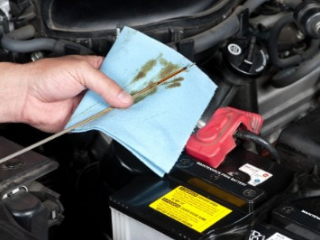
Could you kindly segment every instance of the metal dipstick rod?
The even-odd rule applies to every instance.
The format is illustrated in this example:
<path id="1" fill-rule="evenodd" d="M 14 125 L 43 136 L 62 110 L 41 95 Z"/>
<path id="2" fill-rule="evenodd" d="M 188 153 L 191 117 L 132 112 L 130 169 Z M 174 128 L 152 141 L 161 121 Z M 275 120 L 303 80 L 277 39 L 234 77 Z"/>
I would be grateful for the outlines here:
<path id="1" fill-rule="evenodd" d="M 0 164 L 1 164 L 7 161 L 25 153 L 33 149 L 53 140 L 65 134 L 70 132 L 75 129 L 83 125 L 101 117 L 116 108 L 112 107 L 109 107 L 105 109 L 69 127 L 44 139 L 37 142 L 31 145 L 11 154 L 5 157 L 0 159 Z M 185 71 L 194 65 L 194 63 L 193 63 L 174 72 L 165 77 L 158 81 L 135 93 L 132 97 L 135 98 L 149 90 L 154 88 L 168 80 L 184 71 Z"/>

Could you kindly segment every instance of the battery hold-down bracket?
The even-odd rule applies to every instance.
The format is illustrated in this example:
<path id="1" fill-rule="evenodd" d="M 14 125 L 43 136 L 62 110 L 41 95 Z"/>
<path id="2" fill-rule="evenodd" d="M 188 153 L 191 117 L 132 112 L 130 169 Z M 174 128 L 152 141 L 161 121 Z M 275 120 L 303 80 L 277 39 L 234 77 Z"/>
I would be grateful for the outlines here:
<path id="1" fill-rule="evenodd" d="M 248 112 L 230 107 L 218 108 L 208 123 L 203 127 L 191 135 L 186 145 L 185 150 L 187 154 L 215 168 L 216 168 L 222 163 L 229 152 L 236 147 L 236 142 L 234 136 L 235 132 L 239 129 L 246 130 L 259 134 L 262 128 L 263 120 L 261 116 L 255 113 Z"/>

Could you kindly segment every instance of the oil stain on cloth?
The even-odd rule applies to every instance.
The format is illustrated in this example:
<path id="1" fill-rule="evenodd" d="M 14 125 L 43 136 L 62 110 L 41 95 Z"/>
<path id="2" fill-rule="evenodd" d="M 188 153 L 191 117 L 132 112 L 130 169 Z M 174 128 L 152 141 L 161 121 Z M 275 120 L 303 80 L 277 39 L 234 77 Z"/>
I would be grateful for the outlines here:
<path id="1" fill-rule="evenodd" d="M 74 130 L 76 133 L 95 129 L 105 133 L 128 149 L 141 161 L 160 176 L 169 172 L 181 153 L 196 124 L 213 96 L 216 86 L 197 66 L 193 66 L 160 84 L 136 96 L 134 105 L 126 109 L 116 109 L 102 117 Z M 106 57 L 101 67 L 101 71 L 114 80 L 129 93 L 134 95 L 141 90 L 153 84 L 184 67 L 191 65 L 190 61 L 169 47 L 131 28 L 125 27 Z M 109 106 L 101 97 L 92 91 L 88 91 L 74 113 L 66 128 L 87 118 Z"/>
<path id="2" fill-rule="evenodd" d="M 153 86 L 158 82 L 173 74 L 183 67 L 168 61 L 163 58 L 161 53 L 156 59 L 149 60 L 144 64 L 133 79 L 130 84 L 139 85 L 134 87 L 138 90 L 134 90 L 129 93 L 133 96 L 137 95 L 135 98 L 135 103 L 137 103 L 144 99 L 148 96 L 157 92 L 158 89 L 161 88 L 161 85 L 154 87 Z M 181 86 L 180 81 L 183 81 L 183 77 L 176 78 L 172 77 L 163 83 L 163 85 L 167 85 L 166 89 L 172 87 L 177 87 Z M 145 78 L 149 72 L 156 73 L 150 79 L 146 83 Z M 138 95 L 139 91 L 146 88 L 148 90 Z M 140 82 L 144 85 L 139 84 Z"/>

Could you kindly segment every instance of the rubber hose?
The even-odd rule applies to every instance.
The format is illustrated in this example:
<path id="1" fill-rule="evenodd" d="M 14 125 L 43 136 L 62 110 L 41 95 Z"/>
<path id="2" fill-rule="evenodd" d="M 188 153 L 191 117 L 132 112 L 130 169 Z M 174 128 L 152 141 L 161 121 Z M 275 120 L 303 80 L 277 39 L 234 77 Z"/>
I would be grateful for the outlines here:
<path id="1" fill-rule="evenodd" d="M 25 53 L 37 51 L 50 51 L 55 53 L 59 55 L 63 55 L 66 54 L 66 48 L 70 48 L 75 50 L 74 54 L 87 55 L 91 55 L 95 53 L 92 50 L 79 44 L 66 40 L 60 39 L 58 40 L 50 38 L 39 38 L 27 40 L 35 36 L 35 29 L 31 24 L 26 26 L 15 30 L 10 33 L 3 36 L 1 43 L 3 48 L 13 52 Z"/>
<path id="2" fill-rule="evenodd" d="M 204 32 L 186 39 L 194 40 L 194 53 L 199 53 L 204 51 L 214 46 L 220 42 L 232 36 L 238 32 L 240 27 L 240 24 L 238 16 L 241 12 L 248 8 L 251 14 L 257 7 L 270 0 L 249 0 L 243 5 L 238 6 L 232 14 L 225 20 L 214 27 Z"/>
<path id="3" fill-rule="evenodd" d="M 267 141 L 260 136 L 252 132 L 244 130 L 238 130 L 235 134 L 236 137 L 244 140 L 248 140 L 251 141 L 265 149 L 269 151 L 269 152 L 272 156 L 277 162 L 278 164 L 280 161 L 280 157 L 278 152 L 275 148 L 274 146 L 273 146 Z"/>
<path id="4" fill-rule="evenodd" d="M 57 40 L 48 38 L 40 38 L 29 40 L 24 40 L 29 38 L 34 37 L 35 31 L 34 27 L 30 25 L 21 28 L 13 31 L 10 33 L 3 36 L 1 43 L 2 47 L 7 50 L 13 52 L 25 53 L 43 50 L 54 51 Z"/>
<path id="5" fill-rule="evenodd" d="M 279 72 L 275 75 L 273 76 L 272 81 L 274 86 L 278 88 L 280 88 L 285 87 L 294 83 L 311 73 L 317 69 L 320 65 L 320 53 L 316 54 L 313 58 L 302 63 L 297 67 L 296 67 L 285 69 Z"/>
<path id="6" fill-rule="evenodd" d="M 194 53 L 199 53 L 204 51 L 214 46 L 225 39 L 226 39 L 237 33 L 239 30 L 240 25 L 238 17 L 238 14 L 244 9 L 241 7 L 237 7 L 235 11 L 224 21 L 212 28 L 204 32 L 194 36 L 189 39 L 193 39 L 194 43 Z"/>
<path id="7" fill-rule="evenodd" d="M 255 10 L 260 6 L 266 2 L 270 0 L 249 0 L 247 1 L 242 5 L 246 8 L 248 8 L 250 13 L 251 13 Z"/>
<path id="8" fill-rule="evenodd" d="M 293 14 L 291 13 L 289 14 L 288 14 L 282 18 L 275 24 L 270 32 L 268 50 L 270 59 L 273 65 L 279 68 L 286 68 L 294 66 L 298 64 L 299 64 L 305 60 L 310 58 L 316 53 L 320 43 L 320 40 L 316 39 L 312 39 L 309 48 L 301 54 L 297 54 L 283 59 L 279 58 L 278 53 L 278 46 L 277 48 L 278 39 L 282 29 L 288 24 L 294 22 Z"/>
<path id="9" fill-rule="evenodd" d="M 312 57 L 318 52 L 320 43 L 320 39 L 312 39 L 310 45 L 310 47 L 301 55 L 304 61 L 310 59 Z"/>
<path id="10" fill-rule="evenodd" d="M 22 40 L 29 39 L 33 37 L 34 37 L 36 32 L 34 27 L 31 25 L 27 25 L 23 27 L 22 27 L 11 32 L 7 34 L 8 37 L 12 39 L 18 40 Z"/>
<path id="11" fill-rule="evenodd" d="M 287 7 L 292 8 L 290 9 L 294 9 L 303 1 L 301 0 L 281 0 L 280 3 Z"/>
<path id="12" fill-rule="evenodd" d="M 285 68 L 287 67 L 296 65 L 303 61 L 302 57 L 299 55 L 290 56 L 290 57 L 284 59 L 280 59 L 278 55 L 278 39 L 282 29 L 288 24 L 294 22 L 293 15 L 293 13 L 289 13 L 278 21 L 273 27 L 270 32 L 268 49 L 270 60 L 274 66 L 278 67 L 279 68 Z"/>

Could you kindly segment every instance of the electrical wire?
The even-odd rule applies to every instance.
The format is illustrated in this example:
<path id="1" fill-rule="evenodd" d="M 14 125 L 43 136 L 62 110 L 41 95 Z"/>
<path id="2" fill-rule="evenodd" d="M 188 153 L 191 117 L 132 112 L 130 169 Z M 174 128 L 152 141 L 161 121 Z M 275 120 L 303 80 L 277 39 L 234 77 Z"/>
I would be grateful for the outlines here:
<path id="1" fill-rule="evenodd" d="M 273 145 L 271 145 L 268 141 L 264 139 L 260 136 L 252 132 L 245 130 L 238 130 L 235 134 L 234 136 L 238 138 L 243 140 L 247 140 L 251 141 L 269 151 L 269 152 L 276 161 L 278 163 L 280 163 L 280 157 L 278 152 Z"/>

